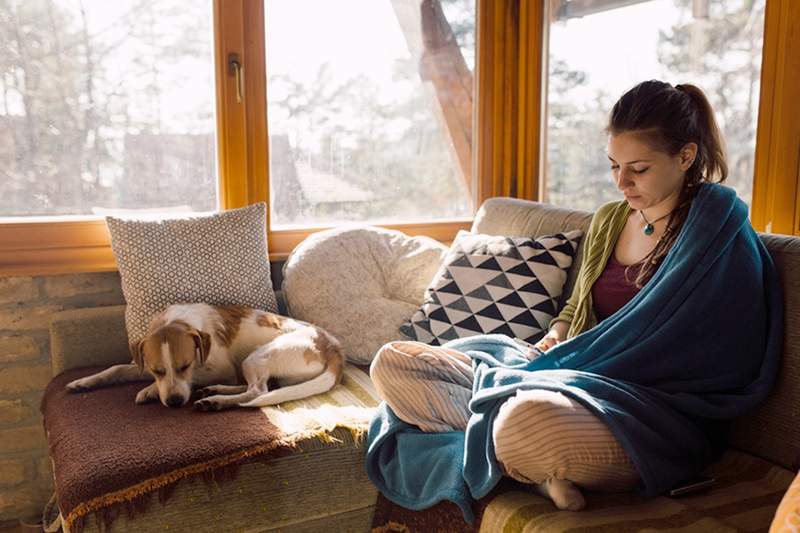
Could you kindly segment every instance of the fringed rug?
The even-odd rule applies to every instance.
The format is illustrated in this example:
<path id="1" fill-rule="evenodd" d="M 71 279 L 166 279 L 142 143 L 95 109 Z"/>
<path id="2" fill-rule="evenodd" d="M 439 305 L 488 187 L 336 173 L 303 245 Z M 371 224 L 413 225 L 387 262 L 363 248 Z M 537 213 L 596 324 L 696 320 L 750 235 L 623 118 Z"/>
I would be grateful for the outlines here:
<path id="1" fill-rule="evenodd" d="M 167 408 L 160 404 L 134 405 L 135 394 L 147 383 L 124 384 L 84 393 L 68 393 L 64 387 L 70 381 L 97 372 L 100 368 L 85 368 L 70 370 L 54 378 L 48 386 L 42 401 L 42 413 L 54 470 L 56 498 L 65 529 L 74 532 L 80 531 L 86 514 L 94 512 L 106 526 L 121 510 L 131 515 L 141 511 L 143 504 L 154 492 L 164 502 L 177 482 L 191 476 L 217 481 L 234 477 L 238 466 L 246 461 L 270 459 L 294 453 L 299 442 L 310 438 L 335 439 L 332 433 L 336 427 L 345 427 L 363 443 L 368 423 L 379 401 L 368 376 L 359 368 L 347 367 L 341 384 L 328 393 L 311 398 L 264 409 L 237 409 L 220 412 L 195 412 L 189 403 L 182 408 Z"/>

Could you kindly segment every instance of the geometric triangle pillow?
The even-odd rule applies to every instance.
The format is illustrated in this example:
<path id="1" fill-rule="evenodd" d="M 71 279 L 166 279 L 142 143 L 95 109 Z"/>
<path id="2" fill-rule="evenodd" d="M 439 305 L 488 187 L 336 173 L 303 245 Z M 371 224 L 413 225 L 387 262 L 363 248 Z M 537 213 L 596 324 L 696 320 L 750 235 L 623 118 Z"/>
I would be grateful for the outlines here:
<path id="1" fill-rule="evenodd" d="M 533 343 L 539 340 L 547 330 L 549 322 L 558 314 L 557 303 L 562 293 L 582 232 L 574 231 L 536 238 L 492 236 L 459 232 L 444 261 L 425 293 L 421 307 L 399 330 L 408 338 L 432 345 L 440 345 L 450 340 L 482 334 L 503 334 Z"/>

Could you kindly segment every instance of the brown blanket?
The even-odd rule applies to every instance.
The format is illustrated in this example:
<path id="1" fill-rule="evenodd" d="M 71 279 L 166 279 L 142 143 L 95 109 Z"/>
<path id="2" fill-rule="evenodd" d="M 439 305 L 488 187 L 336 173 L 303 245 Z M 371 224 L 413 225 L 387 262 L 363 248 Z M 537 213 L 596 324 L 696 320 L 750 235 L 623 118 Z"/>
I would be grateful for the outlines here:
<path id="1" fill-rule="evenodd" d="M 100 368 L 82 368 L 68 371 L 54 378 L 46 389 L 41 406 L 51 456 L 53 460 L 57 500 L 66 528 L 79 531 L 86 513 L 96 511 L 107 517 L 117 513 L 103 512 L 120 505 L 133 509 L 143 497 L 160 490 L 162 495 L 175 482 L 188 476 L 221 473 L 248 458 L 280 455 L 291 450 L 291 446 L 280 441 L 281 433 L 259 409 L 241 409 L 213 413 L 192 411 L 191 402 L 182 408 L 167 408 L 159 403 L 139 406 L 134 404 L 135 395 L 146 383 L 120 385 L 83 393 L 68 393 L 63 386 L 70 381 L 96 372 Z"/>

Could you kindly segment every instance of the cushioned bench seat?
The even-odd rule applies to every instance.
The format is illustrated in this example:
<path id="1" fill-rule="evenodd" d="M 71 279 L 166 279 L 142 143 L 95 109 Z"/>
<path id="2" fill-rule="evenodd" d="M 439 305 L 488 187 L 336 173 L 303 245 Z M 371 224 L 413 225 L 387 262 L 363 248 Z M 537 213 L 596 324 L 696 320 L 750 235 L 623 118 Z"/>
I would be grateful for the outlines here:
<path id="1" fill-rule="evenodd" d="M 62 385 L 95 369 L 72 369 L 54 379 L 44 396 L 43 409 L 55 468 L 58 502 L 67 531 L 96 531 L 110 525 L 117 531 L 368 531 L 371 525 L 379 531 L 563 531 L 572 529 L 606 531 L 638 531 L 675 529 L 691 531 L 763 531 L 794 475 L 791 471 L 747 454 L 730 450 L 709 470 L 718 480 L 713 489 L 686 497 L 645 500 L 630 494 L 587 494 L 588 508 L 580 513 L 558 512 L 550 502 L 508 479 L 476 506 L 479 521 L 471 527 L 464 523 L 459 510 L 449 502 L 421 512 L 407 511 L 380 497 L 373 517 L 376 495 L 363 470 L 363 428 L 377 400 L 366 373 L 351 366 L 342 385 L 327 395 L 285 405 L 282 409 L 229 411 L 220 413 L 198 413 L 188 408 L 168 409 L 158 404 L 135 406 L 132 401 L 141 384 L 123 385 L 80 394 L 67 394 Z"/>
<path id="2" fill-rule="evenodd" d="M 96 531 L 110 525 L 117 531 L 321 531 L 365 531 L 370 526 L 376 494 L 363 469 L 365 428 L 377 401 L 367 374 L 352 365 L 346 372 L 342 384 L 326 394 L 274 408 L 233 410 L 215 413 L 196 412 L 189 406 L 173 410 L 158 404 L 136 406 L 133 399 L 143 383 L 121 385 L 78 394 L 65 392 L 65 383 L 96 371 L 98 367 L 71 369 L 54 378 L 45 393 L 42 406 L 56 483 L 56 497 L 66 531 Z"/>

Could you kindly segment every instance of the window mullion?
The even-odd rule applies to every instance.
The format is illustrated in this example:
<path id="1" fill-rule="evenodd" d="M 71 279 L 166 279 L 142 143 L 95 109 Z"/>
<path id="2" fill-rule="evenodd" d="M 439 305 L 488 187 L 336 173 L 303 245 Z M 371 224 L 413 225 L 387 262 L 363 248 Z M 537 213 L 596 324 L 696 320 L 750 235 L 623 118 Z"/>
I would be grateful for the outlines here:
<path id="1" fill-rule="evenodd" d="M 767 0 L 766 7 L 758 128 L 756 144 L 755 175 L 753 198 L 752 221 L 755 228 L 761 231 L 790 234 L 800 234 L 800 169 L 800 124 L 796 119 L 800 110 L 800 79 L 795 75 L 800 69 L 800 43 L 795 37 L 800 30 L 800 4 L 792 0 Z"/>
<path id="2" fill-rule="evenodd" d="M 541 2 L 522 2 L 518 0 L 505 0 L 497 2 L 479 1 L 478 18 L 478 62 L 477 67 L 478 99 L 477 145 L 478 204 L 492 196 L 509 196 L 531 199 L 538 199 L 539 143 L 542 116 L 541 109 L 542 61 L 541 48 L 543 41 L 544 7 Z"/>
<path id="3" fill-rule="evenodd" d="M 264 87 L 263 8 L 262 2 L 251 0 L 215 0 L 215 51 L 217 90 L 217 111 L 220 207 L 229 209 L 267 200 L 266 183 L 266 125 Z M 240 76 L 236 75 L 231 61 L 236 61 L 241 67 Z"/>

